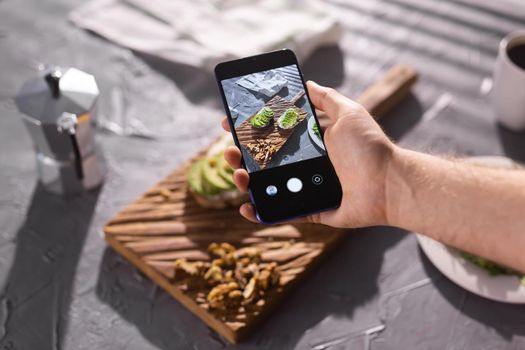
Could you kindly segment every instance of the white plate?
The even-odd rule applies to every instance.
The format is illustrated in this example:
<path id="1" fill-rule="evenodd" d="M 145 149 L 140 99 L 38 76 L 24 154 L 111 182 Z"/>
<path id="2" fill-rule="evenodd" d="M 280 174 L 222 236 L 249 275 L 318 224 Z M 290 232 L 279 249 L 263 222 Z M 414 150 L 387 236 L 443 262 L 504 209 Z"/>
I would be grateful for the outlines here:
<path id="1" fill-rule="evenodd" d="M 493 300 L 508 303 L 525 304 L 525 285 L 521 284 L 519 278 L 515 276 L 491 276 L 484 270 L 464 259 L 457 251 L 423 235 L 417 234 L 417 238 L 422 250 L 433 264 L 439 270 L 452 281 L 463 288 L 477 295 Z M 502 157 L 474 157 L 469 159 L 469 162 L 484 165 L 502 167 L 510 167 L 514 164 L 510 159 Z"/>
<path id="2" fill-rule="evenodd" d="M 315 120 L 313 116 L 309 118 L 308 121 L 307 125 L 308 133 L 315 145 L 324 150 L 325 150 L 324 144 L 323 144 L 322 140 L 318 138 L 316 134 L 313 132 L 312 127 L 314 126 Z"/>

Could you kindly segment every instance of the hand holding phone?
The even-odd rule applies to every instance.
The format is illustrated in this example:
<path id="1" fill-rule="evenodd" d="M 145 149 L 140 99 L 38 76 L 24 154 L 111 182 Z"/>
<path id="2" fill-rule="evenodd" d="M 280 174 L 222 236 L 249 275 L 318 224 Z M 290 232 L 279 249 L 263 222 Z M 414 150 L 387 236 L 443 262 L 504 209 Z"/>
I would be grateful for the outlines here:
<path id="1" fill-rule="evenodd" d="M 310 222 L 320 223 L 336 227 L 358 227 L 374 225 L 388 224 L 386 213 L 386 187 L 387 171 L 395 153 L 396 148 L 364 107 L 330 88 L 324 87 L 310 81 L 307 85 L 307 91 L 313 105 L 318 113 L 319 120 L 324 130 L 323 139 L 331 162 L 341 182 L 343 192 L 343 196 L 340 207 L 334 210 L 322 211 L 306 216 L 303 220 Z M 231 166 L 237 169 L 234 174 L 234 181 L 238 189 L 247 193 L 251 175 L 243 168 L 240 149 L 232 146 L 225 151 L 225 158 Z M 249 220 L 257 221 L 255 206 L 250 203 L 245 203 L 240 208 L 241 215 Z M 230 131 L 230 122 L 227 117 L 221 122 L 226 131 Z"/>
<path id="2" fill-rule="evenodd" d="M 225 105 L 231 131 L 237 146 L 242 152 L 241 164 L 250 174 L 249 192 L 258 220 L 264 223 L 274 223 L 322 211 L 336 208 L 340 205 L 342 194 L 340 183 L 326 153 L 323 137 L 315 112 L 311 104 L 295 55 L 289 49 L 218 64 L 215 70 L 222 98 Z"/>

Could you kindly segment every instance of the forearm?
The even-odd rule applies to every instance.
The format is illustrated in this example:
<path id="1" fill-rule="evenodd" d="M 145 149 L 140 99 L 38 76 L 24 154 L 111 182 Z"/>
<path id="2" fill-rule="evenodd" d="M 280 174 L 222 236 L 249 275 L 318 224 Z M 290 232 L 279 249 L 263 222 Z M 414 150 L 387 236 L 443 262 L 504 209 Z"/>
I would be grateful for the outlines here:
<path id="1" fill-rule="evenodd" d="M 388 167 L 385 189 L 387 221 L 391 224 L 408 230 L 425 234 L 448 245 L 479 255 L 510 267 L 525 271 L 525 171 L 493 169 L 468 164 L 458 161 L 453 161 L 397 148 Z"/>

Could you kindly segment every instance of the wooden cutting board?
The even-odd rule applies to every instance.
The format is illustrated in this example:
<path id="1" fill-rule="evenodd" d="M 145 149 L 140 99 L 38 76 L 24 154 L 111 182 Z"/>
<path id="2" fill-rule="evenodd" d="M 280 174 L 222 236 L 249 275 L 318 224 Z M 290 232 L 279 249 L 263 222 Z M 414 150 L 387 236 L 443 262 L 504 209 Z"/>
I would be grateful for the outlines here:
<path id="1" fill-rule="evenodd" d="M 240 216 L 237 209 L 202 209 L 187 191 L 185 175 L 189 163 L 178 169 L 112 219 L 105 228 L 105 237 L 108 244 L 130 261 L 176 299 L 229 341 L 235 343 L 253 331 L 257 326 L 295 285 L 343 236 L 343 231 L 316 225 L 290 225 L 266 226 L 249 222 Z M 280 285 L 266 294 L 263 301 L 246 308 L 244 312 L 227 312 L 209 308 L 205 299 L 208 290 L 197 290 L 187 289 L 186 283 L 174 280 L 176 258 L 185 258 L 191 261 L 210 261 L 207 248 L 211 242 L 228 242 L 238 248 L 245 247 L 256 247 L 260 249 L 263 262 L 276 261 L 281 269 Z"/>
<path id="2" fill-rule="evenodd" d="M 283 225 L 267 226 L 246 221 L 238 213 L 238 209 L 205 209 L 199 206 L 188 192 L 185 174 L 191 162 L 205 154 L 205 148 L 192 159 L 182 165 L 109 221 L 104 229 L 107 243 L 197 316 L 229 341 L 234 344 L 256 329 L 260 324 L 294 287 L 344 237 L 345 231 L 318 225 Z M 206 261 L 210 259 L 207 249 L 210 242 L 228 242 L 237 247 L 257 247 L 262 253 L 263 261 L 276 262 L 282 272 L 279 285 L 265 294 L 263 300 L 241 311 L 227 312 L 210 309 L 205 300 L 206 291 L 188 289 L 184 283 L 174 281 L 176 259 L 185 258 L 191 261 Z M 409 75 L 404 67 L 403 74 L 392 75 L 392 69 L 388 75 L 389 79 L 380 81 L 367 90 L 367 107 L 372 110 L 380 105 L 382 113 L 394 105 L 389 99 L 400 100 L 400 88 L 406 93 L 415 80 L 416 74 L 412 69 Z"/>
<path id="3" fill-rule="evenodd" d="M 286 100 L 281 97 L 276 95 L 267 102 L 263 107 L 270 107 L 274 112 L 274 116 L 273 120 L 268 127 L 262 128 L 255 128 L 250 124 L 250 120 L 254 115 L 258 113 L 260 109 L 255 112 L 236 128 L 236 132 L 240 143 L 252 156 L 259 165 L 260 169 L 264 169 L 271 160 L 274 155 L 279 151 L 296 129 L 298 124 L 304 121 L 307 116 L 307 111 L 294 105 L 305 95 L 304 89 L 293 97 L 290 101 Z M 299 115 L 297 124 L 293 129 L 284 130 L 278 127 L 277 120 L 288 108 L 294 108 Z M 249 144 L 260 144 L 263 140 L 269 142 L 273 147 L 267 151 L 261 153 L 253 151 Z M 257 159 L 258 156 L 262 156 L 262 159 Z"/>

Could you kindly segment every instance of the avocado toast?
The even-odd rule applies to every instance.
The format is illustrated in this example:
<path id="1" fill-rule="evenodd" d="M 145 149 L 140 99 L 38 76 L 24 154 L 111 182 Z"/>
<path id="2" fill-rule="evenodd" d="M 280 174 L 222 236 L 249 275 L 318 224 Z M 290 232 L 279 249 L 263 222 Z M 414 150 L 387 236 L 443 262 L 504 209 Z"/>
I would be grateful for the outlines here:
<path id="1" fill-rule="evenodd" d="M 257 128 L 263 128 L 269 126 L 274 116 L 274 112 L 270 107 L 266 106 L 262 108 L 250 119 L 250 123 L 252 127 Z"/>
<path id="2" fill-rule="evenodd" d="M 232 178 L 234 169 L 229 166 L 224 158 L 224 153 L 222 150 L 217 153 L 207 155 L 195 161 L 190 167 L 186 174 L 186 178 L 190 192 L 198 203 L 203 207 L 212 208 L 222 208 L 239 205 L 246 200 L 246 196 L 237 191 Z"/>
<path id="3" fill-rule="evenodd" d="M 284 130 L 290 129 L 294 127 L 298 124 L 299 115 L 295 108 L 289 108 L 285 110 L 285 112 L 277 119 L 277 125 L 282 129 L 286 129 Z"/>

